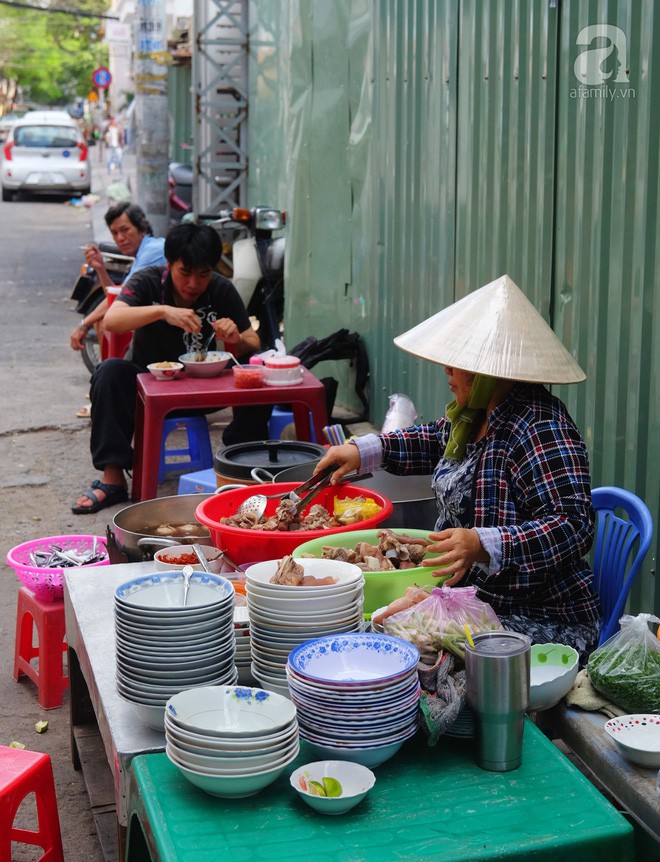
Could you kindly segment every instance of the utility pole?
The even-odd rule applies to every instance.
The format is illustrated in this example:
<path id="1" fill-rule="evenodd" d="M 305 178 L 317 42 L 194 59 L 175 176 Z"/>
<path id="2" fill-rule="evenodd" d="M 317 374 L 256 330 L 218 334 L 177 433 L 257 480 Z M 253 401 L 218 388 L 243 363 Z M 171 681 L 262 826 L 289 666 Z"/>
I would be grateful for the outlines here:
<path id="1" fill-rule="evenodd" d="M 156 235 L 164 236 L 167 231 L 168 167 L 169 153 L 169 127 L 167 97 L 167 69 L 168 61 L 165 0 L 138 0 L 136 7 L 136 133 L 137 201 L 144 210 Z"/>

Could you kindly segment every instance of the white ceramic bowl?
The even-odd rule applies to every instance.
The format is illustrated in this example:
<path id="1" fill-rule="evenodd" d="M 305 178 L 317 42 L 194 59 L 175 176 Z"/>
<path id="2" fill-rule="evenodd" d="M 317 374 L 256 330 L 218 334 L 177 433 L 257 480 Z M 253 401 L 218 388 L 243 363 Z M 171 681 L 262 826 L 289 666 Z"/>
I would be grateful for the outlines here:
<path id="1" fill-rule="evenodd" d="M 649 768 L 660 768 L 660 714 L 630 714 L 613 718 L 606 722 L 605 729 L 616 745 L 621 754 L 630 761 L 638 765 Z"/>
<path id="2" fill-rule="evenodd" d="M 322 813 L 332 815 L 339 815 L 355 807 L 375 784 L 376 778 L 371 770 L 360 764 L 335 760 L 324 760 L 307 764 L 296 769 L 290 776 L 291 785 L 309 806 Z M 334 778 L 341 786 L 341 795 L 335 797 L 321 796 L 310 793 L 310 782 L 315 781 L 322 784 L 324 778 Z"/>
<path id="3" fill-rule="evenodd" d="M 274 768 L 242 776 L 232 776 L 206 775 L 184 767 L 179 764 L 175 764 L 185 778 L 190 782 L 210 795 L 223 798 L 240 798 L 254 795 L 275 781 L 295 758 L 293 755 L 289 761 Z"/>
<path id="4" fill-rule="evenodd" d="M 176 378 L 182 372 L 184 367 L 181 362 L 160 362 L 147 365 L 147 369 L 157 380 L 170 380 Z"/>
<path id="5" fill-rule="evenodd" d="M 548 643 L 531 645 L 530 654 L 530 710 L 543 710 L 555 705 L 566 695 L 573 685 L 579 669 L 579 657 L 577 652 L 574 648 L 561 644 Z"/>
<path id="6" fill-rule="evenodd" d="M 206 355 L 204 361 L 196 361 L 196 353 L 189 353 L 179 356 L 179 362 L 181 362 L 186 372 L 195 377 L 211 377 L 219 375 L 226 367 L 232 356 L 229 352 L 209 351 Z"/>
<path id="7" fill-rule="evenodd" d="M 372 769 L 392 758 L 403 746 L 405 739 L 378 746 L 347 748 L 340 745 L 335 745 L 308 740 L 309 747 L 321 758 L 335 759 L 357 763 Z M 302 733 L 300 738 L 306 738 Z M 411 737 L 414 732 L 409 733 Z"/>
<path id="8" fill-rule="evenodd" d="M 200 609 L 212 605 L 222 605 L 226 602 L 231 602 L 233 607 L 234 588 L 229 580 L 218 575 L 208 575 L 202 572 L 194 572 L 191 577 L 187 604 L 183 607 L 183 575 L 181 571 L 168 570 L 140 577 L 119 586 L 115 591 L 115 600 L 125 607 L 151 610 L 158 609 L 166 612 L 176 609 L 179 615 L 195 615 Z"/>
<path id="9" fill-rule="evenodd" d="M 296 715 L 295 707 L 289 700 L 261 689 L 236 686 L 209 686 L 191 689 L 174 696 L 167 703 L 168 717 L 176 724 L 190 730 L 212 736 L 242 737 L 267 735 L 289 724 Z"/>
<path id="10" fill-rule="evenodd" d="M 182 544 L 161 548 L 154 555 L 154 559 L 161 569 L 172 569 L 181 571 L 185 563 L 175 563 L 165 562 L 169 559 L 175 560 L 183 555 L 192 555 L 195 559 L 196 556 L 190 545 Z M 213 573 L 220 574 L 223 567 L 222 560 L 222 554 L 217 548 L 207 545 L 201 545 L 202 550 L 206 558 L 209 563 L 209 567 Z M 194 571 L 204 571 L 202 564 L 198 563 L 191 564 Z"/>
<path id="11" fill-rule="evenodd" d="M 414 645 L 400 638 L 389 635 L 363 632 L 338 635 L 330 635 L 306 642 L 292 651 L 289 658 L 290 667 L 300 676 L 307 680 L 348 685 L 393 680 L 410 672 L 419 663 L 419 651 Z"/>
<path id="12" fill-rule="evenodd" d="M 335 593 L 338 588 L 351 584 L 364 583 L 364 574 L 357 565 L 337 560 L 309 559 L 297 559 L 296 562 L 304 568 L 306 574 L 319 580 L 328 577 L 335 578 L 335 584 L 322 584 L 307 586 L 294 586 L 270 583 L 270 579 L 275 575 L 280 560 L 270 560 L 254 564 L 246 570 L 246 585 L 254 584 L 260 592 L 266 590 L 276 596 L 285 597 L 289 596 L 304 595 L 311 600 L 319 597 L 324 598 Z"/>

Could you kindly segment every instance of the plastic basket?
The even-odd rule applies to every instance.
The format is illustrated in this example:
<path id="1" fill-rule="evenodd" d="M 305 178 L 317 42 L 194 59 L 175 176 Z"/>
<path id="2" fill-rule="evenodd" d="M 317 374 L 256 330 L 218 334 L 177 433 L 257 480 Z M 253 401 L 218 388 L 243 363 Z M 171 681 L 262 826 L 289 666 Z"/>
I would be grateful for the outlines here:
<path id="1" fill-rule="evenodd" d="M 280 558 L 293 552 L 303 539 L 310 540 L 334 534 L 372 528 L 391 515 L 394 507 L 390 499 L 370 489 L 348 484 L 323 489 L 313 501 L 311 505 L 320 504 L 332 512 L 335 498 L 358 497 L 371 498 L 382 508 L 376 515 L 355 524 L 321 530 L 276 531 L 250 530 L 231 526 L 220 523 L 221 518 L 233 515 L 242 501 L 256 493 L 283 495 L 299 487 L 301 482 L 287 482 L 233 489 L 212 496 L 201 502 L 196 509 L 196 519 L 209 528 L 214 545 L 225 551 L 230 559 L 239 564 L 247 561 L 258 562 Z M 278 499 L 268 500 L 265 513 L 267 517 L 274 513 L 278 505 Z"/>
<path id="2" fill-rule="evenodd" d="M 84 535 L 46 537 L 34 540 L 16 546 L 7 553 L 6 561 L 15 571 L 21 583 L 35 594 L 36 598 L 47 603 L 63 599 L 63 568 L 49 568 L 37 567 L 32 562 L 30 556 L 33 552 L 46 551 L 54 544 L 66 551 L 70 550 L 81 552 L 91 549 L 96 538 L 98 549 L 106 553 L 107 559 L 78 568 L 89 568 L 109 564 L 106 541 L 104 537 Z"/>

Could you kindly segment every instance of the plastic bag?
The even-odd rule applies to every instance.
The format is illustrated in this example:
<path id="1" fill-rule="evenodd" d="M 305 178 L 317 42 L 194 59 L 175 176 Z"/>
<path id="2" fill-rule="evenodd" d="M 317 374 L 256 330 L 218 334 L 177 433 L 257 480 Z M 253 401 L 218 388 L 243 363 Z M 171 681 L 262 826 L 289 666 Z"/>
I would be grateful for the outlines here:
<path id="1" fill-rule="evenodd" d="M 416 645 L 420 652 L 420 662 L 434 665 L 439 651 L 444 648 L 463 660 L 465 655 L 466 625 L 471 635 L 486 631 L 502 630 L 503 626 L 491 606 L 476 597 L 476 587 L 457 588 L 435 587 L 427 599 L 386 619 L 383 624 L 386 633 L 400 637 Z"/>
<path id="2" fill-rule="evenodd" d="M 620 619 L 621 629 L 593 652 L 589 657 L 587 667 L 589 679 L 596 690 L 615 704 L 629 713 L 660 713 L 660 642 L 649 628 L 649 623 L 660 623 L 658 617 L 643 613 L 636 616 L 625 615 Z"/>
<path id="3" fill-rule="evenodd" d="M 357 498 L 334 498 L 334 516 L 341 524 L 345 525 L 359 522 L 372 517 L 381 511 L 382 507 L 372 498 L 355 497 Z"/>
<path id="4" fill-rule="evenodd" d="M 381 433 L 386 433 L 400 429 L 409 427 L 414 421 L 418 414 L 412 401 L 408 396 L 400 394 L 392 394 L 389 399 L 389 407 L 383 425 L 381 429 Z"/>

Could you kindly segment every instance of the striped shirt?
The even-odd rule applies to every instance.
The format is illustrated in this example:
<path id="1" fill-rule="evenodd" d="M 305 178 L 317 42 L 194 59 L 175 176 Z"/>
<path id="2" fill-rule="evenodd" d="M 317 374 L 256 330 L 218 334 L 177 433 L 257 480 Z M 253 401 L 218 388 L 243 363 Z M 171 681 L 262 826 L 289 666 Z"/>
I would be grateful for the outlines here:
<path id="1" fill-rule="evenodd" d="M 473 566 L 460 586 L 475 585 L 480 598 L 492 605 L 497 614 L 522 614 L 538 620 L 557 620 L 568 623 L 591 623 L 599 621 L 599 602 L 593 586 L 593 576 L 586 557 L 593 540 L 595 515 L 592 507 L 588 455 L 584 441 L 562 402 L 540 385 L 519 383 L 489 416 L 483 450 L 474 473 L 470 503 L 464 514 L 466 527 L 497 529 L 502 560 L 499 567 Z M 362 458 L 361 469 L 385 469 L 396 475 L 432 474 L 448 441 L 450 423 L 444 419 L 374 437 L 359 446 Z"/>

